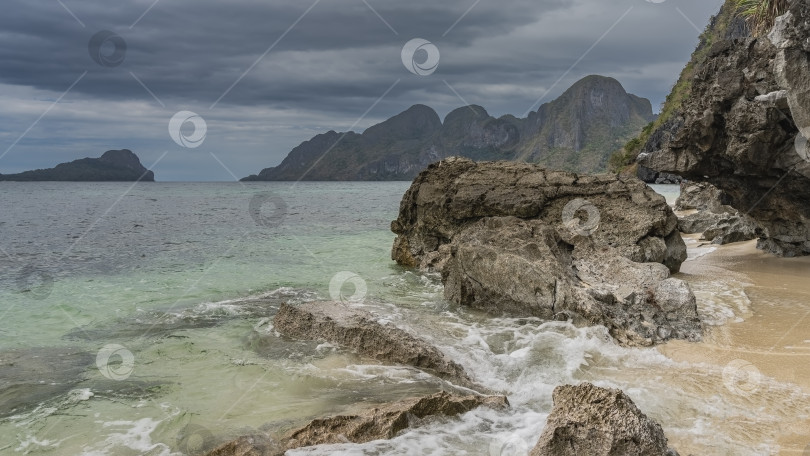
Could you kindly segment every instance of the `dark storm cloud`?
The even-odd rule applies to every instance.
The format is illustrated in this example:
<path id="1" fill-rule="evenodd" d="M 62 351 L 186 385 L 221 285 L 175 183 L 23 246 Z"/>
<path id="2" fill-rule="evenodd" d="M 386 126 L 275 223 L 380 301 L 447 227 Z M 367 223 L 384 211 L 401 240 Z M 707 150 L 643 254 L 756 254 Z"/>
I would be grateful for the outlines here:
<path id="1" fill-rule="evenodd" d="M 0 102 L 0 154 L 4 153 L 53 101 L 79 79 L 68 95 L 0 160 L 0 173 L 101 153 L 99 148 L 130 147 L 148 161 L 174 145 L 166 135 L 167 118 L 180 109 L 193 109 L 209 121 L 210 133 L 193 169 L 179 170 L 180 162 L 173 155 L 157 166 L 158 177 L 231 178 L 216 161 L 200 161 L 208 152 L 224 153 L 238 176 L 279 162 L 290 148 L 325 129 L 363 128 L 420 102 L 432 106 L 442 115 L 465 103 L 481 104 L 495 115 L 510 113 L 521 116 L 556 96 L 582 76 L 595 73 L 617 77 L 630 91 L 660 104 L 697 41 L 698 31 L 719 8 L 721 0 L 669 0 L 662 3 L 634 0 L 443 1 L 322 0 L 276 1 L 241 0 L 226 2 L 191 0 L 151 0 L 111 3 L 86 0 L 8 0 L 0 17 Z M 399 59 L 403 44 L 415 36 L 432 41 L 442 52 L 438 70 L 425 78 L 408 73 Z M 128 45 L 123 63 L 104 67 L 93 61 L 87 48 L 92 36 L 103 29 L 117 33 Z M 359 119 L 373 104 L 375 109 Z"/>

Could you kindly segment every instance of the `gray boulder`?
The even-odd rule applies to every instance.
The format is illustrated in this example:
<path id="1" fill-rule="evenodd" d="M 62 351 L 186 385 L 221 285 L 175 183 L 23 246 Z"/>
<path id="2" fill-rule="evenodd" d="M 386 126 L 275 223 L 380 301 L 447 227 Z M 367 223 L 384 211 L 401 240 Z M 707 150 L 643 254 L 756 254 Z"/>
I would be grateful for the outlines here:
<path id="1" fill-rule="evenodd" d="M 282 304 L 274 319 L 275 330 L 287 337 L 298 339 L 325 341 L 345 347 L 357 353 L 382 361 L 408 365 L 426 370 L 440 377 L 467 387 L 475 386 L 461 366 L 450 360 L 438 349 L 424 340 L 390 324 L 381 324 L 376 317 L 368 312 L 337 302 L 310 302 L 296 305 Z"/>
<path id="2" fill-rule="evenodd" d="M 447 300 L 499 315 L 534 316 L 548 319 L 566 317 L 581 325 L 605 325 L 616 340 L 625 345 L 650 345 L 672 338 L 696 340 L 702 336 L 694 296 L 686 284 L 675 278 L 685 291 L 679 303 L 662 306 L 658 288 L 686 257 L 686 248 L 676 228 L 678 220 L 663 198 L 638 180 L 605 175 L 587 176 L 548 170 L 533 165 L 502 162 L 478 163 L 463 159 L 450 159 L 434 164 L 419 176 L 403 198 L 399 217 L 391 226 L 397 235 L 392 252 L 393 259 L 403 265 L 441 272 Z"/>
<path id="3" fill-rule="evenodd" d="M 724 204 L 728 199 L 726 194 L 709 183 L 690 183 L 683 187 L 681 195 L 676 202 L 676 210 L 690 210 L 697 209 L 697 212 L 679 218 L 678 228 L 683 234 L 702 233 L 701 239 L 720 245 L 755 239 L 763 234 L 762 230 L 754 219 L 746 214 L 742 214 L 732 207 Z"/>
<path id="4" fill-rule="evenodd" d="M 672 456 L 678 453 L 667 448 L 667 439 L 660 425 L 642 413 L 629 398 L 621 390 L 600 388 L 587 382 L 576 386 L 569 385 L 559 386 L 553 392 L 554 406 L 539 440 L 531 452 L 531 456 Z"/>
<path id="5" fill-rule="evenodd" d="M 244 436 L 224 444 L 207 453 L 207 456 L 282 456 L 287 450 L 323 444 L 361 443 L 382 439 L 391 439 L 404 430 L 430 418 L 449 417 L 465 413 L 475 408 L 484 406 L 496 409 L 505 409 L 510 406 L 506 396 L 480 396 L 476 395 L 460 396 L 444 392 L 440 392 L 429 396 L 411 398 L 351 415 L 341 415 L 315 420 L 300 428 L 287 433 L 277 440 L 264 435 Z"/>

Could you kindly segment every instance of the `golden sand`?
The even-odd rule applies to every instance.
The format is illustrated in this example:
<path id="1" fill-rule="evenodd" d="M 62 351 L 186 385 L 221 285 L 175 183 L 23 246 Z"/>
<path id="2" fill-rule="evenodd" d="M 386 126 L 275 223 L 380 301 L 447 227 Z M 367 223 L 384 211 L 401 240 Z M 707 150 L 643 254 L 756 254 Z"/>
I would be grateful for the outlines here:
<path id="1" fill-rule="evenodd" d="M 789 394 L 774 394 L 767 385 L 774 384 L 795 385 L 810 396 L 810 257 L 788 259 L 775 257 L 755 249 L 756 241 L 726 245 L 704 256 L 684 263 L 679 277 L 690 282 L 695 289 L 710 290 L 708 283 L 726 280 L 744 284 L 742 288 L 747 298 L 746 308 L 738 311 L 736 317 L 718 326 L 708 326 L 702 343 L 675 341 L 660 347 L 660 351 L 675 361 L 714 365 L 724 369 L 724 381 L 748 396 L 753 408 L 749 425 L 753 434 L 757 429 L 756 413 L 771 413 L 775 410 L 784 414 L 784 422 L 778 431 L 779 455 L 810 455 L 810 411 L 794 402 Z M 698 305 L 699 313 L 704 305 L 699 294 Z M 765 407 L 756 399 L 763 399 L 769 394 Z M 694 242 L 697 237 L 686 237 Z"/>

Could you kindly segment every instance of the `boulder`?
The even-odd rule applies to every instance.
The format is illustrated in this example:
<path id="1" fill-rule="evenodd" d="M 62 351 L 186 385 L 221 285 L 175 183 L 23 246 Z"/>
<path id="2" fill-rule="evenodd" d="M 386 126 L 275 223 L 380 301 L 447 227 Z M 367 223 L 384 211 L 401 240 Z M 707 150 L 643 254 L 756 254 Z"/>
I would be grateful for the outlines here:
<path id="1" fill-rule="evenodd" d="M 467 387 L 475 387 L 461 365 L 450 360 L 438 349 L 424 340 L 389 323 L 382 324 L 377 317 L 366 311 L 337 302 L 310 302 L 296 305 L 283 303 L 274 319 L 275 330 L 284 336 L 292 338 L 325 341 L 345 347 L 359 354 L 371 357 L 380 361 L 409 365 L 432 373 L 440 377 Z"/>
<path id="2" fill-rule="evenodd" d="M 678 453 L 667 448 L 667 439 L 660 425 L 642 413 L 635 405 L 631 399 L 620 390 L 601 388 L 587 382 L 576 386 L 568 385 L 558 386 L 553 393 L 554 406 L 539 440 L 531 452 L 530 456 L 672 456 Z"/>
<path id="3" fill-rule="evenodd" d="M 676 202 L 676 210 L 690 210 L 697 209 L 697 212 L 680 217 L 678 223 L 678 228 L 683 234 L 702 233 L 701 240 L 706 240 L 719 245 L 755 239 L 762 234 L 762 230 L 754 219 L 746 214 L 742 214 L 732 207 L 724 204 L 728 199 L 726 194 L 709 183 L 690 183 L 683 186 L 681 194 Z"/>
<path id="4" fill-rule="evenodd" d="M 565 317 L 584 325 L 605 325 L 613 337 L 622 344 L 647 346 L 672 338 L 699 340 L 702 334 L 694 297 L 688 285 L 675 278 L 686 291 L 678 305 L 660 306 L 659 286 L 686 258 L 686 248 L 677 230 L 677 219 L 663 198 L 637 179 L 604 175 L 584 176 L 558 171 L 549 171 L 534 165 L 503 162 L 476 163 L 465 159 L 449 159 L 433 165 L 419 175 L 403 198 L 398 219 L 391 224 L 396 236 L 391 256 L 400 264 L 441 272 L 446 299 L 497 315 L 534 316 L 548 319 Z"/>
<path id="5" fill-rule="evenodd" d="M 709 182 L 724 192 L 729 198 L 723 203 L 751 217 L 760 228 L 758 247 L 777 255 L 790 256 L 810 254 L 810 151 L 807 140 L 810 136 L 810 63 L 810 3 L 803 1 L 790 2 L 789 13 L 778 19 L 770 37 L 752 37 L 749 32 L 728 35 L 729 25 L 735 23 L 735 2 L 728 0 L 717 20 L 713 20 L 705 39 L 695 53 L 685 77 L 677 86 L 686 92 L 673 97 L 665 110 L 676 113 L 653 132 L 639 154 L 639 164 L 658 172 L 675 173 L 691 181 Z"/>
<path id="6" fill-rule="evenodd" d="M 324 444 L 361 443 L 382 439 L 391 439 L 404 430 L 432 417 L 447 417 L 459 415 L 481 406 L 502 409 L 508 408 L 509 404 L 506 396 L 457 396 L 443 391 L 426 397 L 408 399 L 357 414 L 336 416 L 311 421 L 308 425 L 288 433 L 276 441 L 265 436 L 244 436 L 222 445 L 207 454 L 210 456 L 282 456 L 284 452 L 291 449 Z"/>

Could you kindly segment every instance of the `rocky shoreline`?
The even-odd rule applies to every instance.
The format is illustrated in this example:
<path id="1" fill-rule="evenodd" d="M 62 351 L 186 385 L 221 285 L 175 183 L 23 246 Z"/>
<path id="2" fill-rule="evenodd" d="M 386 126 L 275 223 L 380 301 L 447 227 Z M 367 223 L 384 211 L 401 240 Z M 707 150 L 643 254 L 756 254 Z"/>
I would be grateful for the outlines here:
<path id="1" fill-rule="evenodd" d="M 398 217 L 390 226 L 396 236 L 390 256 L 401 266 L 441 274 L 445 299 L 468 310 L 495 317 L 535 317 L 544 320 L 567 320 L 578 326 L 605 326 L 617 344 L 631 347 L 700 341 L 704 334 L 694 291 L 684 280 L 674 277 L 687 257 L 681 233 L 702 233 L 702 241 L 723 245 L 758 238 L 759 248 L 781 256 L 810 255 L 809 185 L 810 173 L 810 111 L 808 107 L 810 5 L 794 0 L 767 38 L 735 33 L 713 43 L 697 66 L 683 107 L 651 135 L 638 161 L 648 179 L 675 182 L 683 175 L 682 192 L 674 209 L 639 179 L 612 175 L 578 175 L 515 162 L 480 162 L 452 157 L 433 164 L 418 175 L 402 199 Z M 319 419 L 278 439 L 248 436 L 221 446 L 209 455 L 279 455 L 292 448 L 325 443 L 359 442 L 392 437 L 409 425 L 419 425 L 430 416 L 451 416 L 479 406 L 508 407 L 508 399 L 480 388 L 463 367 L 421 338 L 393 325 L 380 323 L 373 315 L 342 303 L 313 303 L 282 307 L 275 321 L 277 332 L 289 337 L 330 342 L 381 361 L 408 365 L 444 379 L 451 389 L 461 387 L 472 391 L 468 396 L 451 391 L 401 401 L 354 415 Z M 535 455 L 678 455 L 669 445 L 660 424 L 647 417 L 624 392 L 583 383 L 555 387 L 552 411 L 530 454 Z M 731 16 L 734 3 L 729 0 L 722 11 Z M 723 371 L 724 382 L 735 384 Z"/>

